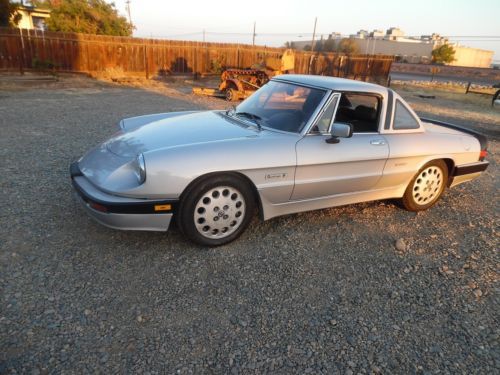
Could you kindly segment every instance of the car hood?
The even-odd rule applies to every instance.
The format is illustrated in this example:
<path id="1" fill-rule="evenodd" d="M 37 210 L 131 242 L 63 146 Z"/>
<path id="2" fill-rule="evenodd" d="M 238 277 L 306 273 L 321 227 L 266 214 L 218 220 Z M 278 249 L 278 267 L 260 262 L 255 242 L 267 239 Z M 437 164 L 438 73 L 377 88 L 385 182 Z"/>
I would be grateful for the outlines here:
<path id="1" fill-rule="evenodd" d="M 155 121 L 128 132 L 121 132 L 106 141 L 104 145 L 109 151 L 116 155 L 123 157 L 134 157 L 138 154 L 169 147 L 226 140 L 245 137 L 256 133 L 256 128 L 224 115 L 219 111 L 206 111 L 186 114 Z"/>

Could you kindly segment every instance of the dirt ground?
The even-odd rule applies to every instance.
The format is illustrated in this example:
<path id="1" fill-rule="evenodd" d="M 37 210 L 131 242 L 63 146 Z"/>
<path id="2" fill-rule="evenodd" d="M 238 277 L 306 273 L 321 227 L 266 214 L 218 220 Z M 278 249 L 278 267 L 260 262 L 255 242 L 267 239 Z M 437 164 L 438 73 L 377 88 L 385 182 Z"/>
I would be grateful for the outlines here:
<path id="1" fill-rule="evenodd" d="M 173 229 L 165 233 L 126 232 L 111 230 L 91 221 L 74 200 L 68 170 L 69 163 L 116 131 L 116 124 L 122 117 L 177 110 L 229 108 L 227 101 L 191 95 L 191 86 L 217 83 L 184 80 L 167 82 L 136 80 L 124 85 L 77 76 L 53 78 L 0 76 L 0 186 L 3 192 L 0 209 L 0 373 L 217 373 L 344 374 L 413 373 L 417 374 L 458 373 L 494 374 L 500 372 L 499 273 L 498 157 L 500 136 L 500 108 L 491 109 L 489 96 L 414 85 L 394 85 L 394 89 L 410 102 L 419 114 L 468 126 L 488 134 L 490 167 L 478 180 L 449 189 L 434 208 L 417 214 L 405 211 L 392 201 L 372 202 L 285 216 L 262 222 L 255 218 L 247 231 L 236 242 L 214 249 L 195 246 Z"/>

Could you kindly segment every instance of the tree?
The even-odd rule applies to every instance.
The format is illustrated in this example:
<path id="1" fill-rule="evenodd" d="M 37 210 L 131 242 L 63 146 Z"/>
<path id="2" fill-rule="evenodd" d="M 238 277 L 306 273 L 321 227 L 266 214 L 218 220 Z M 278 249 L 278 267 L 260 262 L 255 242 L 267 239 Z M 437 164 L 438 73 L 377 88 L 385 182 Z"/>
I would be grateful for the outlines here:
<path id="1" fill-rule="evenodd" d="M 22 16 L 17 11 L 19 5 L 13 3 L 9 0 L 0 0 L 0 27 L 11 27 L 16 26 L 19 22 Z"/>
<path id="2" fill-rule="evenodd" d="M 432 59 L 434 63 L 439 64 L 448 64 L 454 61 L 455 51 L 453 47 L 448 44 L 444 44 L 439 47 L 433 50 L 432 53 Z"/>
<path id="3" fill-rule="evenodd" d="M 323 51 L 327 52 L 331 52 L 335 50 L 335 46 L 336 44 L 334 39 L 332 38 L 328 38 L 330 39 L 326 39 L 323 44 Z"/>
<path id="4" fill-rule="evenodd" d="M 342 52 L 348 54 L 354 54 L 358 53 L 359 49 L 357 44 L 354 39 L 348 38 L 342 38 L 338 44 L 337 49 L 338 52 Z"/>
<path id="5" fill-rule="evenodd" d="M 303 49 L 305 51 L 311 51 L 311 45 L 308 44 L 304 46 Z"/>
<path id="6" fill-rule="evenodd" d="M 318 40 L 315 44 L 314 49 L 316 52 L 322 52 L 324 47 L 323 42 L 323 40 L 322 39 Z"/>
<path id="7" fill-rule="evenodd" d="M 47 21 L 47 26 L 49 31 L 73 32 L 103 35 L 128 36 L 132 35 L 133 26 L 129 23 L 125 17 L 119 15 L 114 3 L 108 3 L 103 0 L 37 0 L 33 2 L 35 6 L 51 10 L 50 18 Z"/>

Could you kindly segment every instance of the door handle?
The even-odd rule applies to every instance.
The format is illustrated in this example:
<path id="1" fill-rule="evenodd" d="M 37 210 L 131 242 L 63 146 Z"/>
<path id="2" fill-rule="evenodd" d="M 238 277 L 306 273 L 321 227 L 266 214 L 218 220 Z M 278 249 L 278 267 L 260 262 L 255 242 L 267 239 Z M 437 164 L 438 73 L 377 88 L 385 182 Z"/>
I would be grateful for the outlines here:
<path id="1" fill-rule="evenodd" d="M 386 144 L 385 140 L 381 139 L 374 139 L 376 140 L 371 140 L 370 143 L 372 145 L 384 145 Z"/>

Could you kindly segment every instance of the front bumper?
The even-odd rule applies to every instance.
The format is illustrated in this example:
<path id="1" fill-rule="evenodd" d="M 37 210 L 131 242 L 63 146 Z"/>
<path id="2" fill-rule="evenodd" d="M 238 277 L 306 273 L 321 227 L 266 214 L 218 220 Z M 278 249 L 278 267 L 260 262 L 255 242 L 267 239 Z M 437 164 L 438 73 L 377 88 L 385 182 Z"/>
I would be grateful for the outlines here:
<path id="1" fill-rule="evenodd" d="M 85 177 L 82 174 L 78 167 L 78 162 L 70 164 L 70 172 L 73 186 L 77 197 L 89 215 L 98 222 L 108 227 L 116 229 L 127 230 L 167 231 L 173 216 L 173 214 L 178 202 L 175 200 L 152 200 L 120 197 L 106 193 L 97 188 Z"/>

